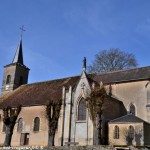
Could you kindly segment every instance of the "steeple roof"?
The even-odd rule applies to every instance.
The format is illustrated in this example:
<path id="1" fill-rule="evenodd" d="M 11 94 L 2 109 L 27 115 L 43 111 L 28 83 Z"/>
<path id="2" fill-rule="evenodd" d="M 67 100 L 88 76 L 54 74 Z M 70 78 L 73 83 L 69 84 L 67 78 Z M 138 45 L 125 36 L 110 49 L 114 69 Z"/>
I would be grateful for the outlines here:
<path id="1" fill-rule="evenodd" d="M 13 59 L 13 62 L 11 63 L 18 63 L 23 65 L 23 58 L 22 45 L 22 38 L 20 41 L 17 49 L 15 55 Z"/>

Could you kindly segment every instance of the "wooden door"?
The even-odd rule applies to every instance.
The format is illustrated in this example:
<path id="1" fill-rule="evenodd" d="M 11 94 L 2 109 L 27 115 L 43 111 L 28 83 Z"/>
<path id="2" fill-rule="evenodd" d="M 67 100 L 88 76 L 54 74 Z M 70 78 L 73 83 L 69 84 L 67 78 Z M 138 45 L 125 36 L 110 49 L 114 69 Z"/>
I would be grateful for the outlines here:
<path id="1" fill-rule="evenodd" d="M 24 145 L 28 145 L 29 143 L 29 133 L 25 133 L 25 140 Z"/>
<path id="2" fill-rule="evenodd" d="M 20 141 L 20 145 L 23 146 L 24 145 L 28 145 L 29 143 L 29 133 L 21 133 Z"/>

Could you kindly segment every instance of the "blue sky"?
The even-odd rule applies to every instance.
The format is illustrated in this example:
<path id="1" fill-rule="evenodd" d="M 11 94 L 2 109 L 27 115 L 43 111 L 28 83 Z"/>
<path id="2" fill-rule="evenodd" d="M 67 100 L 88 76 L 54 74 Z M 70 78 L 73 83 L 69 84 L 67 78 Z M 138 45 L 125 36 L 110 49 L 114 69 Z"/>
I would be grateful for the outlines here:
<path id="1" fill-rule="evenodd" d="M 12 62 L 14 55 L 20 39 L 20 32 L 19 27 L 24 25 L 26 32 L 23 33 L 23 42 L 24 64 L 30 68 L 29 83 L 54 79 L 77 75 L 81 74 L 82 68 L 82 60 L 85 55 L 87 58 L 87 65 L 91 64 L 95 54 L 104 49 L 119 48 L 124 51 L 133 53 L 136 57 L 138 61 L 139 67 L 144 66 L 150 66 L 150 1 L 148 0 L 80 0 L 8 0 L 0 0 L 0 51 L 0 82 L 2 82 L 3 74 L 3 66 Z"/>

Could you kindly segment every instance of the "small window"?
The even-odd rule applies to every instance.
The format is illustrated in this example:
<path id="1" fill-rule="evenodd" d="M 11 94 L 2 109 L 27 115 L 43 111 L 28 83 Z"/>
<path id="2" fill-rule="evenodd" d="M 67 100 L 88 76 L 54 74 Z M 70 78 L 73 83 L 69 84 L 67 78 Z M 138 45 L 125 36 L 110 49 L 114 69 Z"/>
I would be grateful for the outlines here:
<path id="1" fill-rule="evenodd" d="M 22 131 L 23 127 L 23 119 L 21 118 L 19 118 L 18 123 L 17 131 L 20 132 Z"/>
<path id="2" fill-rule="evenodd" d="M 8 75 L 6 80 L 6 84 L 9 84 L 11 81 L 11 77 L 12 76 Z"/>
<path id="3" fill-rule="evenodd" d="M 81 99 L 78 106 L 78 120 L 86 120 L 86 101 L 83 99 Z"/>
<path id="4" fill-rule="evenodd" d="M 129 131 L 128 132 L 129 138 L 134 139 L 134 127 L 133 126 L 129 126 Z"/>
<path id="5" fill-rule="evenodd" d="M 117 126 L 115 126 L 114 131 L 114 139 L 119 139 L 119 127 Z"/>
<path id="6" fill-rule="evenodd" d="M 130 114 L 135 115 L 135 107 L 131 102 L 130 107 Z"/>
<path id="7" fill-rule="evenodd" d="M 6 126 L 3 122 L 3 128 L 2 132 L 5 132 L 6 134 Z"/>
<path id="8" fill-rule="evenodd" d="M 33 131 L 39 131 L 40 124 L 40 120 L 39 117 L 36 117 L 34 120 L 34 126 Z"/>

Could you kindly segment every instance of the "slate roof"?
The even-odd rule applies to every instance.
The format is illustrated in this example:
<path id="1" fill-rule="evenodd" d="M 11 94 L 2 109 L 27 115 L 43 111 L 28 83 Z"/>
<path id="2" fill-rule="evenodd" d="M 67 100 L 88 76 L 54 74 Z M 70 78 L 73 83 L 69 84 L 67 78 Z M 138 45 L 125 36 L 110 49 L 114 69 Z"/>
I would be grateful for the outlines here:
<path id="1" fill-rule="evenodd" d="M 8 106 L 15 107 L 20 105 L 23 106 L 43 105 L 45 105 L 49 103 L 49 101 L 56 103 L 62 100 L 62 88 L 63 86 L 67 88 L 69 88 L 70 84 L 73 87 L 75 87 L 78 82 L 80 77 L 78 76 L 74 76 L 76 77 L 72 77 L 61 79 L 48 81 L 46 82 L 42 82 L 30 84 L 24 85 L 19 87 L 19 88 L 12 92 L 3 96 L 0 100 L 0 108 Z"/>
<path id="2" fill-rule="evenodd" d="M 20 40 L 20 42 L 15 54 L 14 58 L 12 63 L 19 63 L 23 65 L 23 58 L 22 45 L 22 40 Z"/>
<path id="3" fill-rule="evenodd" d="M 139 118 L 138 117 L 131 114 L 130 114 L 123 116 L 116 119 L 110 121 L 109 123 L 127 123 L 132 122 L 137 123 L 138 121 L 138 123 L 142 122 L 146 122 L 145 121 Z"/>
<path id="4" fill-rule="evenodd" d="M 150 66 L 148 66 L 146 67 L 136 68 L 127 70 L 117 71 L 106 73 L 97 74 L 94 78 L 94 80 L 98 82 L 102 81 L 104 84 L 115 83 L 124 82 L 128 82 L 140 80 L 150 79 Z"/>
<path id="5" fill-rule="evenodd" d="M 20 65 L 28 70 L 31 70 L 29 68 L 24 65 L 23 60 L 23 54 L 22 45 L 22 41 L 21 39 L 18 46 L 14 57 L 12 63 L 8 64 L 5 66 L 3 67 L 6 67 L 14 65 L 18 65 L 19 66 Z"/>

